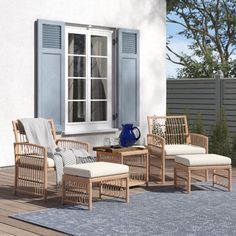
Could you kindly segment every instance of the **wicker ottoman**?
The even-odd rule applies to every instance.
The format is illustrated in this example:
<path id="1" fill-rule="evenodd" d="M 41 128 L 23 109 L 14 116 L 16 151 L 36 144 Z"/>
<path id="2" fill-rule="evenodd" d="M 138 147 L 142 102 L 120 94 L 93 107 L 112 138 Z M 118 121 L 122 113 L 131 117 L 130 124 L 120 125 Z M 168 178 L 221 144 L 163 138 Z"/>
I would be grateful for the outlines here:
<path id="1" fill-rule="evenodd" d="M 62 203 L 70 203 L 87 205 L 90 210 L 92 209 L 92 184 L 96 182 L 99 186 L 99 197 L 101 198 L 102 195 L 125 199 L 126 202 L 129 202 L 129 167 L 125 165 L 106 162 L 94 162 L 92 163 L 88 163 L 68 166 L 64 167 L 64 171 L 62 187 Z"/>
<path id="2" fill-rule="evenodd" d="M 187 193 L 191 193 L 191 177 L 192 171 L 207 170 L 213 170 L 213 186 L 216 184 L 224 187 L 228 189 L 228 191 L 232 191 L 232 175 L 231 158 L 215 154 L 195 154 L 193 155 L 177 155 L 175 158 L 174 181 L 176 187 L 180 186 L 179 182 L 183 182 L 187 184 L 185 184 Z M 227 172 L 226 173 L 221 172 Z"/>

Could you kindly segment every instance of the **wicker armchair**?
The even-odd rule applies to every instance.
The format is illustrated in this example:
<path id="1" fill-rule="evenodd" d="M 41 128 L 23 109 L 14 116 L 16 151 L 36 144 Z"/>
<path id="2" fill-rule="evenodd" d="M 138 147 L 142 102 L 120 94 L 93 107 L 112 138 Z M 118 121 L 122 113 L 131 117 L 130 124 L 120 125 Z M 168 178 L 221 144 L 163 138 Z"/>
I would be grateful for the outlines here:
<path id="1" fill-rule="evenodd" d="M 151 165 L 159 169 L 160 169 L 160 178 L 162 183 L 165 184 L 165 170 L 166 160 L 174 160 L 176 155 L 187 154 L 193 154 L 208 153 L 208 137 L 198 134 L 189 133 L 188 125 L 186 116 L 164 116 L 160 117 L 156 116 L 148 116 L 148 129 L 147 142 L 149 150 L 150 158 L 149 166 L 149 170 L 151 170 Z M 208 174 L 209 173 L 205 172 L 205 178 L 208 179 Z M 153 161 L 155 164 L 154 166 Z"/>
<path id="2" fill-rule="evenodd" d="M 43 196 L 44 200 L 47 201 L 47 192 L 48 188 L 47 177 L 47 171 L 55 171 L 55 167 L 53 159 L 47 157 L 47 148 L 39 145 L 28 143 L 24 130 L 17 120 L 12 122 L 15 139 L 14 147 L 15 159 L 15 179 L 14 190 L 15 194 L 18 192 L 29 193 L 33 195 L 39 196 Z M 53 138 L 58 147 L 69 149 L 69 148 L 73 148 L 77 149 L 79 148 L 83 148 L 89 152 L 90 150 L 90 145 L 84 142 L 66 139 L 57 139 L 56 134 L 55 126 L 53 120 L 49 119 L 48 121 L 50 125 Z"/>

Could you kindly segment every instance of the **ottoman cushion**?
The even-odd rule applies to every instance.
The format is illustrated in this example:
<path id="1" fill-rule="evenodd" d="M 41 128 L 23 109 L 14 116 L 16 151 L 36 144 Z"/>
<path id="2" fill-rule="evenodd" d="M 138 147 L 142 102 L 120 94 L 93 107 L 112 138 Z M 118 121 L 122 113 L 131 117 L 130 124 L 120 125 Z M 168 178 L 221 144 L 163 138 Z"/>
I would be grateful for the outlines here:
<path id="1" fill-rule="evenodd" d="M 205 166 L 212 165 L 210 166 L 219 165 L 230 165 L 231 163 L 231 159 L 228 157 L 223 156 L 215 154 L 195 154 L 193 155 L 177 155 L 175 158 L 175 162 L 187 166 Z"/>
<path id="2" fill-rule="evenodd" d="M 83 177 L 90 178 L 98 177 L 115 175 L 127 173 L 129 172 L 129 167 L 126 165 L 113 163 L 105 162 L 91 162 L 93 163 L 88 163 L 73 165 L 69 165 L 64 167 L 64 174 L 72 175 L 77 176 Z"/>

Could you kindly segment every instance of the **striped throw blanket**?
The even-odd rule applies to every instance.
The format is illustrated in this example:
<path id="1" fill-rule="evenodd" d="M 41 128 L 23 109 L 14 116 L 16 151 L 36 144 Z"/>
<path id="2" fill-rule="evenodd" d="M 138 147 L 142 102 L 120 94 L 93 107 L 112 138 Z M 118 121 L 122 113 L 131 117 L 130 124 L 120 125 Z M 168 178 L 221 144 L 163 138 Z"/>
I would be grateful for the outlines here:
<path id="1" fill-rule="evenodd" d="M 48 157 L 51 158 L 53 158 L 55 164 L 56 172 L 56 181 L 58 186 L 60 186 L 62 178 L 63 172 L 63 167 L 68 165 L 79 164 L 83 163 L 94 162 L 96 161 L 96 157 L 90 156 L 90 154 L 84 149 L 63 149 L 57 148 L 55 153 L 48 153 Z"/>

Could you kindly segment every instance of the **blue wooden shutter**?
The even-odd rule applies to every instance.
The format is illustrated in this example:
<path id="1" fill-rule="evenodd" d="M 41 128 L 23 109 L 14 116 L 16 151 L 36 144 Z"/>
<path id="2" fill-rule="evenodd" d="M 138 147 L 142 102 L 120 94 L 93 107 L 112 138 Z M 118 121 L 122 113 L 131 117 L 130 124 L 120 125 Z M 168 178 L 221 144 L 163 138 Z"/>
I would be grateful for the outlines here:
<path id="1" fill-rule="evenodd" d="M 134 124 L 135 126 L 139 126 L 139 30 L 123 29 L 118 29 L 118 127 L 121 127 L 121 124 L 130 123 Z"/>
<path id="2" fill-rule="evenodd" d="M 64 130 L 64 118 L 65 114 L 64 103 L 64 86 L 65 88 L 64 82 L 65 74 L 64 76 L 65 58 L 65 44 L 64 40 L 65 34 L 65 25 L 63 22 L 59 22 L 42 20 L 38 20 L 37 23 L 37 117 L 49 118 L 53 119 L 56 125 L 58 131 Z"/>

